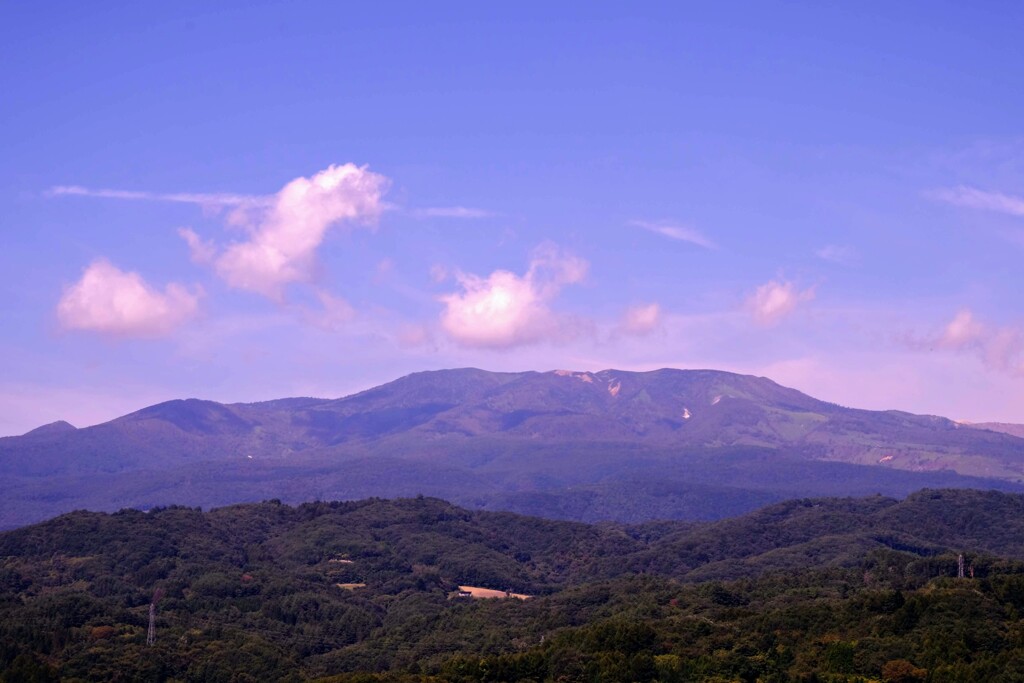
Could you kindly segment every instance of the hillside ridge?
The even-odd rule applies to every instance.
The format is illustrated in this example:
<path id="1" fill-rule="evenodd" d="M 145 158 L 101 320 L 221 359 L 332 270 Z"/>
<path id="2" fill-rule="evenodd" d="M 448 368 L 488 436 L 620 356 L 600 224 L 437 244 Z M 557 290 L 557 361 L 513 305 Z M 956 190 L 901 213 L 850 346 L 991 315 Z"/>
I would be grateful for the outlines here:
<path id="1" fill-rule="evenodd" d="M 742 670 L 747 680 L 806 680 L 814 672 L 839 672 L 841 680 L 874 679 L 908 657 L 944 681 L 983 681 L 1020 659 L 1019 611 L 1024 605 L 1024 495 L 964 490 L 923 490 L 899 501 L 881 496 L 790 500 L 739 517 L 708 523 L 584 524 L 463 508 L 431 497 L 307 503 L 292 507 L 273 500 L 203 511 L 183 506 L 104 513 L 78 511 L 0 535 L 0 669 L 34 680 L 196 679 L 227 680 L 241 670 L 259 680 L 319 680 L 337 682 L 555 680 L 573 665 L 573 681 L 601 671 L 603 680 L 732 680 Z M 148 614 L 154 614 L 155 640 L 147 645 Z"/>

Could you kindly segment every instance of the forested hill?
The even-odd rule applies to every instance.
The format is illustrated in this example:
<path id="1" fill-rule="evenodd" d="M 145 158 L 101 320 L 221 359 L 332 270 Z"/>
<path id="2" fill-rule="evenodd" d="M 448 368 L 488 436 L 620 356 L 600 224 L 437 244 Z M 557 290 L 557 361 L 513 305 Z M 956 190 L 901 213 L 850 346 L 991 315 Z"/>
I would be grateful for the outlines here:
<path id="1" fill-rule="evenodd" d="M 734 519 L 702 524 L 589 525 L 462 509 L 431 498 L 307 504 L 294 507 L 272 502 L 203 511 L 179 507 L 111 514 L 78 512 L 0 535 L 0 668 L 6 681 L 33 679 L 124 680 L 296 680 L 333 676 L 342 681 L 361 671 L 384 680 L 436 676 L 440 680 L 811 680 L 808 675 L 829 674 L 816 680 L 911 680 L 986 681 L 1024 657 L 1024 634 L 1016 620 L 1024 598 L 1024 496 L 991 492 L 930 489 L 899 501 L 882 497 L 789 501 Z M 476 600 L 459 594 L 460 587 L 528 595 L 529 599 Z M 155 645 L 146 646 L 148 606 L 159 589 Z M 962 552 L 967 578 L 954 579 Z"/>

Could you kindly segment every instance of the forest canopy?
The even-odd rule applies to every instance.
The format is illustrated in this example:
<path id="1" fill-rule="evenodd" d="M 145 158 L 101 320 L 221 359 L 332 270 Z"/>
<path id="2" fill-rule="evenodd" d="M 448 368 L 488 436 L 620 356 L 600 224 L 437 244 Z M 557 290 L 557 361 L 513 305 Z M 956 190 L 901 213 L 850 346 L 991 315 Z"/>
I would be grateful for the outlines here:
<path id="1" fill-rule="evenodd" d="M 881 497 L 788 501 L 736 519 L 704 524 L 669 522 L 634 525 L 589 525 L 467 510 L 430 498 L 283 505 L 275 501 L 203 511 L 182 506 L 111 514 L 78 512 L 0 535 L 0 669 L 4 680 L 384 681 L 419 680 L 484 681 L 527 680 L 608 681 L 1009 681 L 1024 678 L 1024 630 L 1018 621 L 1024 606 L 1024 497 L 993 492 L 938 490 L 921 492 L 901 501 Z M 466 586 L 495 590 L 499 599 L 473 599 Z M 147 645 L 150 607 L 156 597 L 153 644 Z"/>

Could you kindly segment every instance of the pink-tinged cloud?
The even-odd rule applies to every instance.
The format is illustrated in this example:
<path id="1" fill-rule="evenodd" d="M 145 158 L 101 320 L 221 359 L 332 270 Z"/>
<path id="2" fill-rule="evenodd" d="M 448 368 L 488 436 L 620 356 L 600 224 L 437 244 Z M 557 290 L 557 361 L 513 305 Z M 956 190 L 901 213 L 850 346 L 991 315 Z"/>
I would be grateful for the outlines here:
<path id="1" fill-rule="evenodd" d="M 1024 374 L 1024 329 L 1011 326 L 995 326 L 979 321 L 971 310 L 962 308 L 944 328 L 940 334 L 911 345 L 917 348 L 934 347 L 961 352 L 970 352 L 977 356 L 985 366 L 992 370 L 1014 374 Z"/>
<path id="2" fill-rule="evenodd" d="M 973 313 L 968 309 L 963 309 L 957 313 L 953 319 L 947 324 L 937 341 L 940 346 L 956 350 L 962 350 L 978 343 L 982 340 L 985 334 L 985 327 L 977 321 Z"/>
<path id="3" fill-rule="evenodd" d="M 449 270 L 443 265 L 439 264 L 435 264 L 430 267 L 429 273 L 432 280 L 437 283 L 441 283 L 447 279 L 449 275 Z"/>
<path id="4" fill-rule="evenodd" d="M 769 326 L 777 324 L 782 320 L 794 313 L 801 304 L 811 301 L 815 298 L 815 287 L 802 290 L 797 287 L 795 283 L 787 281 L 772 280 L 758 287 L 756 291 L 747 299 L 746 306 L 751 315 L 758 324 Z"/>
<path id="5" fill-rule="evenodd" d="M 1024 329 L 1009 327 L 1002 327 L 991 331 L 985 341 L 983 360 L 988 366 L 1016 374 L 1024 374 Z"/>
<path id="6" fill-rule="evenodd" d="M 1024 216 L 1024 198 L 991 191 L 986 191 L 963 185 L 952 188 L 946 188 L 927 193 L 933 198 L 954 205 L 1009 214 L 1016 216 Z"/>
<path id="7" fill-rule="evenodd" d="M 639 336 L 647 335 L 659 327 L 662 322 L 662 312 L 659 304 L 655 303 L 633 306 L 627 309 L 618 328 L 624 334 Z"/>
<path id="8" fill-rule="evenodd" d="M 423 325 L 415 324 L 404 324 L 398 328 L 395 338 L 400 348 L 407 349 L 417 348 L 431 344 L 433 339 L 429 328 Z"/>
<path id="9" fill-rule="evenodd" d="M 167 334 L 193 316 L 197 311 L 200 292 L 191 292 L 180 284 L 170 282 L 162 292 L 149 285 L 138 273 L 122 271 L 105 260 L 99 259 L 90 264 L 79 281 L 66 288 L 57 306 L 57 316 L 62 328 L 70 330 L 80 330 L 125 337 L 155 337 Z"/>
<path id="10" fill-rule="evenodd" d="M 385 177 L 349 163 L 341 166 L 333 165 L 309 178 L 298 178 L 290 182 L 274 197 L 270 207 L 264 211 L 236 213 L 232 218 L 249 232 L 249 239 L 229 245 L 215 261 L 215 270 L 230 286 L 259 293 L 279 301 L 287 284 L 311 280 L 316 253 L 330 227 L 343 223 L 361 222 L 370 225 L 383 211 L 381 199 L 389 184 Z"/>
<path id="11" fill-rule="evenodd" d="M 571 320 L 551 310 L 550 303 L 564 286 L 580 282 L 586 275 L 588 264 L 585 260 L 561 251 L 553 245 L 544 245 L 534 251 L 527 273 L 520 275 L 504 270 L 495 271 L 486 278 L 471 274 L 455 274 L 462 291 L 439 297 L 446 306 L 441 318 L 442 329 L 454 340 L 465 347 L 503 348 L 534 343 L 544 340 L 560 340 L 576 334 L 575 326 Z"/>
<path id="12" fill-rule="evenodd" d="M 198 265 L 210 265 L 214 260 L 217 253 L 217 246 L 211 241 L 202 239 L 197 233 L 190 228 L 184 227 L 178 229 L 178 234 L 188 245 L 191 260 Z"/>
<path id="13" fill-rule="evenodd" d="M 695 229 L 690 227 L 672 223 L 637 220 L 629 221 L 629 225 L 649 231 L 677 241 L 688 242 L 709 249 L 717 248 L 714 242 Z"/>
<path id="14" fill-rule="evenodd" d="M 320 308 L 312 307 L 303 307 L 299 309 L 302 318 L 306 323 L 325 331 L 338 331 L 342 329 L 356 317 L 356 313 L 353 307 L 344 299 L 318 288 L 315 293 Z"/>

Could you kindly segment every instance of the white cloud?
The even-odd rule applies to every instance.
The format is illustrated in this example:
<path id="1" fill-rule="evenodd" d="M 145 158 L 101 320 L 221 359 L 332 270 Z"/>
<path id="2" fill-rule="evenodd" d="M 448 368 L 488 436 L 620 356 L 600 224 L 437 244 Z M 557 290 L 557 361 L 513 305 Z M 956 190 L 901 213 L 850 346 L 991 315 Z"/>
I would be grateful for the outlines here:
<path id="1" fill-rule="evenodd" d="M 66 288 L 57 308 L 57 316 L 62 327 L 71 330 L 83 330 L 113 335 L 150 337 L 165 335 L 194 315 L 198 307 L 199 292 L 191 292 L 178 283 L 168 284 L 162 293 L 152 287 L 137 273 L 122 271 L 102 258 L 89 265 L 78 282 Z"/>
<path id="2" fill-rule="evenodd" d="M 413 215 L 419 218 L 430 218 L 434 217 L 441 218 L 472 219 L 488 218 L 495 215 L 493 212 L 481 209 L 459 206 L 453 206 L 449 207 L 431 207 L 413 210 Z"/>
<path id="3" fill-rule="evenodd" d="M 315 255 L 330 227 L 339 223 L 356 221 L 371 222 L 378 217 L 383 209 L 381 198 L 389 183 L 385 177 L 353 164 L 331 166 L 309 178 L 298 178 L 290 182 L 274 196 L 264 209 L 256 211 L 246 206 L 244 211 L 234 213 L 229 219 L 249 232 L 249 240 L 229 244 L 213 263 L 216 271 L 230 286 L 259 293 L 276 300 L 281 300 L 285 286 L 291 283 L 309 281 L 315 264 Z"/>
<path id="4" fill-rule="evenodd" d="M 1024 217 L 1024 198 L 991 191 L 986 191 L 971 187 L 962 185 L 952 188 L 948 188 L 932 191 L 927 194 L 934 199 L 955 205 L 978 209 L 987 210 Z"/>
<path id="5" fill-rule="evenodd" d="M 634 220 L 629 222 L 630 226 L 637 227 L 667 237 L 674 240 L 688 242 L 709 249 L 718 248 L 713 242 L 695 229 L 670 223 Z"/>
<path id="6" fill-rule="evenodd" d="M 214 211 L 231 208 L 225 219 L 227 224 L 248 232 L 248 239 L 230 244 L 221 250 L 189 228 L 178 229 L 179 234 L 188 244 L 192 261 L 211 265 L 230 286 L 259 293 L 278 301 L 282 300 L 284 287 L 290 283 L 310 281 L 315 265 L 315 255 L 329 228 L 340 223 L 361 221 L 370 225 L 387 208 L 381 199 L 390 183 L 385 177 L 350 163 L 339 166 L 333 165 L 309 178 L 300 177 L 288 183 L 278 193 L 267 196 L 209 193 L 159 193 L 110 189 L 92 189 L 79 186 L 55 186 L 48 191 L 49 196 L 82 196 L 141 201 L 164 201 L 196 204 Z M 479 210 L 455 207 L 437 210 L 452 212 L 468 217 Z"/>
<path id="7" fill-rule="evenodd" d="M 554 340 L 570 336 L 575 332 L 573 322 L 551 311 L 549 303 L 565 285 L 578 283 L 585 277 L 588 267 L 587 261 L 561 251 L 553 245 L 543 245 L 533 252 L 529 268 L 523 276 L 504 270 L 496 270 L 486 278 L 470 274 L 456 273 L 456 278 L 463 291 L 439 297 L 446 307 L 441 318 L 442 327 L 451 338 L 465 346 L 500 348 L 534 343 L 546 339 Z"/>
<path id="8" fill-rule="evenodd" d="M 748 309 L 756 322 L 765 326 L 775 325 L 784 318 L 792 314 L 800 304 L 814 299 L 816 288 L 812 287 L 801 291 L 793 282 L 772 280 L 760 286 L 747 300 L 746 304 Z"/>
<path id="9" fill-rule="evenodd" d="M 662 315 L 660 306 L 657 302 L 644 305 L 639 305 L 628 308 L 618 329 L 625 334 L 641 336 L 648 334 L 661 325 Z"/>

